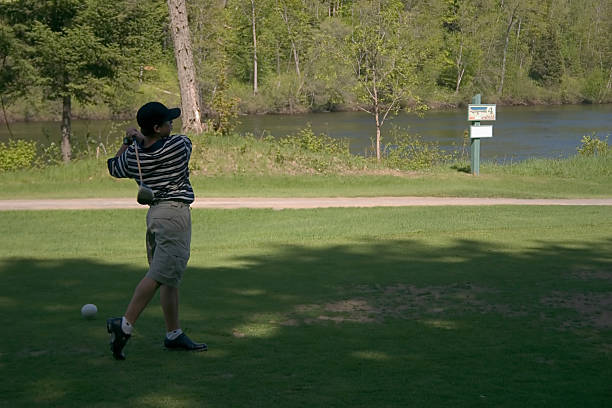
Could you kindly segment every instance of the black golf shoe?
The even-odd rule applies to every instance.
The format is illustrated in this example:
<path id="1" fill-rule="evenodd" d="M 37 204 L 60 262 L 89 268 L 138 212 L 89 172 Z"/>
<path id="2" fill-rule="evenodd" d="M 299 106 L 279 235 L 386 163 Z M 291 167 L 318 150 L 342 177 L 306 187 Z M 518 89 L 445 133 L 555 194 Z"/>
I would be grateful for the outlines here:
<path id="1" fill-rule="evenodd" d="M 118 360 L 125 360 L 125 356 L 123 352 L 123 348 L 124 348 L 131 335 L 124 333 L 121 326 L 122 324 L 122 318 L 108 318 L 107 321 L 107 330 L 110 335 L 110 348 L 113 354 L 113 357 Z"/>
<path id="2" fill-rule="evenodd" d="M 191 340 L 185 333 L 181 333 L 175 340 L 170 340 L 166 337 L 164 341 L 164 344 L 167 349 L 177 350 L 200 351 L 207 351 L 207 345 L 203 343 L 196 343 Z"/>

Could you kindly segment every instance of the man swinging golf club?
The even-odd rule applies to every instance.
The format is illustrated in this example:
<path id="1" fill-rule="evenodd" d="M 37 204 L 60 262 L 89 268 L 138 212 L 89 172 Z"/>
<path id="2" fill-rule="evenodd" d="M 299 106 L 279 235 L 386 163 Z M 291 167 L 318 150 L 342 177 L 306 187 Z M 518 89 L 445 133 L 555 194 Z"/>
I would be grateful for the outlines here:
<path id="1" fill-rule="evenodd" d="M 108 159 L 108 171 L 115 178 L 134 178 L 139 185 L 138 203 L 150 205 L 146 219 L 147 224 L 146 241 L 149 270 L 136 287 L 131 300 L 123 317 L 107 319 L 107 330 L 111 338 L 110 347 L 115 359 L 125 360 L 123 349 L 130 337 L 137 319 L 159 288 L 161 301 L 167 332 L 164 342 L 165 348 L 200 351 L 207 351 L 207 345 L 193 342 L 179 327 L 179 286 L 190 255 L 191 225 L 190 205 L 194 200 L 194 193 L 190 183 L 188 166 L 192 148 L 191 140 L 183 135 L 170 135 L 173 120 L 180 116 L 180 108 L 169 109 L 159 102 L 149 102 L 139 109 L 136 119 L 142 131 L 132 128 L 127 130 L 124 142 L 114 158 Z"/>

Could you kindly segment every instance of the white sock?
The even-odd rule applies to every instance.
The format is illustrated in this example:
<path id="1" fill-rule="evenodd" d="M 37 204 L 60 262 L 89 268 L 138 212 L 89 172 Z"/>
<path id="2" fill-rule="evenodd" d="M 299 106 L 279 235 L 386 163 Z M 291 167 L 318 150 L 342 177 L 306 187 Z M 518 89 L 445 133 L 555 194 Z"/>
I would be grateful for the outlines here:
<path id="1" fill-rule="evenodd" d="M 133 330 L 133 326 L 129 323 L 125 317 L 122 317 L 122 321 L 121 326 L 123 332 L 129 335 L 131 335 L 131 334 Z"/>
<path id="2" fill-rule="evenodd" d="M 166 337 L 169 340 L 173 340 L 180 336 L 183 332 L 182 329 L 179 328 L 179 329 L 173 331 L 167 332 Z"/>

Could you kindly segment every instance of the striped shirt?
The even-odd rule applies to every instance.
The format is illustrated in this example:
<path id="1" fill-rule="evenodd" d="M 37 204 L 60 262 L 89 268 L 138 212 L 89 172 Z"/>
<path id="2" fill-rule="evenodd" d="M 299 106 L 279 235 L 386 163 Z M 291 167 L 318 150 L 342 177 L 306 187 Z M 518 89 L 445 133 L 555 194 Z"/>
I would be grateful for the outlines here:
<path id="1" fill-rule="evenodd" d="M 145 148 L 139 145 L 138 152 L 142 174 L 143 183 L 154 191 L 154 203 L 169 200 L 179 201 L 190 204 L 194 201 L 194 193 L 189 180 L 189 171 L 188 166 L 192 150 L 191 140 L 186 135 L 173 135 L 156 141 L 152 146 Z M 110 175 L 117 178 L 131 178 L 136 180 L 137 184 L 140 183 L 134 143 L 119 156 L 109 159 L 107 164 Z"/>

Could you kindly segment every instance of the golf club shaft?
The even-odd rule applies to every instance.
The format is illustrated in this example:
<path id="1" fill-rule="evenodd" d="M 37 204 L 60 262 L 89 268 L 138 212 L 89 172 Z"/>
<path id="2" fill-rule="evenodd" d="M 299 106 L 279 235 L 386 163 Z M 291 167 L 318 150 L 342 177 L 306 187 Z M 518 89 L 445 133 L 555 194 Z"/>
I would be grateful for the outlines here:
<path id="1" fill-rule="evenodd" d="M 143 185 L 143 181 L 142 176 L 140 163 L 139 158 L 138 149 L 138 145 L 136 139 L 134 139 L 134 144 L 136 157 L 139 174 L 140 182 L 141 187 Z"/>

